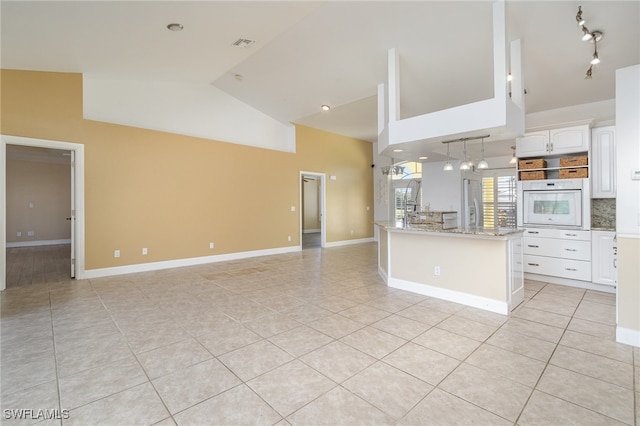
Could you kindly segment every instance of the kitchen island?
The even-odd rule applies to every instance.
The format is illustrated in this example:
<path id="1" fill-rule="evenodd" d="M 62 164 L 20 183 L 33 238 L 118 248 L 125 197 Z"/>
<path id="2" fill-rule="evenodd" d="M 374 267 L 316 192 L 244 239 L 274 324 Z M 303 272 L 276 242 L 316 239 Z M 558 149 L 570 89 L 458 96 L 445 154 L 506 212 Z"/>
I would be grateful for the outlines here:
<path id="1" fill-rule="evenodd" d="M 524 290 L 522 242 L 523 231 L 509 228 L 491 228 L 475 227 L 446 229 L 441 226 L 424 224 L 402 226 L 389 222 L 375 222 L 379 228 L 378 271 L 389 287 L 396 288 L 455 302 L 506 315 L 524 300 Z"/>

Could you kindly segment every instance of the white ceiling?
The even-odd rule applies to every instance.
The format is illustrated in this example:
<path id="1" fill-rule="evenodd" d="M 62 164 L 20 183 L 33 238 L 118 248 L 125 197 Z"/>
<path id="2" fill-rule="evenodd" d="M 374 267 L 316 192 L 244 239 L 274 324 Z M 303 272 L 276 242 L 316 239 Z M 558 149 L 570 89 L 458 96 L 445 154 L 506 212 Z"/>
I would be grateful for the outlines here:
<path id="1" fill-rule="evenodd" d="M 75 72 L 116 79 L 180 81 L 211 84 L 282 122 L 294 122 L 374 142 L 377 136 L 377 85 L 386 80 L 388 48 L 396 47 L 400 55 L 402 119 L 492 97 L 492 7 L 490 1 L 217 1 L 1 1 L 2 68 Z M 615 98 L 615 69 L 640 63 L 640 1 L 507 1 L 507 38 L 522 40 L 526 95 L 526 113 L 531 113 Z M 574 19 L 580 3 L 589 29 L 601 31 L 605 34 L 598 47 L 601 63 L 595 67 L 591 81 L 584 78 L 594 46 L 580 40 L 581 32 Z M 487 155 L 511 155 L 505 144 L 487 147 Z M 248 48 L 231 47 L 238 38 L 257 40 Z M 185 26 L 182 32 L 170 32 L 165 26 L 175 21 Z M 319 112 L 322 103 L 333 106 L 329 112 Z"/>

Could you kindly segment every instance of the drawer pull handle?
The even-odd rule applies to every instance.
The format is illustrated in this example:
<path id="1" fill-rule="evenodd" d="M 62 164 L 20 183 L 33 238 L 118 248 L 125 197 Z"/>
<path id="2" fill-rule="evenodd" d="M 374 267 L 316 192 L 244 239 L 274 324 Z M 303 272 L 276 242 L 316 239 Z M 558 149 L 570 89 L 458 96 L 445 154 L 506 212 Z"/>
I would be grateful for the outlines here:
<path id="1" fill-rule="evenodd" d="M 537 245 L 533 245 L 529 244 L 528 247 L 535 248 L 539 248 L 539 246 Z"/>
<path id="2" fill-rule="evenodd" d="M 535 263 L 528 263 L 529 266 L 539 266 L 539 264 Z"/>
<path id="3" fill-rule="evenodd" d="M 565 248 L 565 251 L 573 252 L 577 252 L 577 249 L 573 249 Z"/>
<path id="4" fill-rule="evenodd" d="M 530 234 L 539 234 L 539 232 L 537 231 L 526 231 Z"/>
<path id="5" fill-rule="evenodd" d="M 573 268 L 565 268 L 565 270 L 570 271 L 577 271 L 577 269 Z"/>
<path id="6" fill-rule="evenodd" d="M 565 236 L 573 237 L 577 237 L 579 235 L 575 234 L 570 234 L 566 233 Z"/>

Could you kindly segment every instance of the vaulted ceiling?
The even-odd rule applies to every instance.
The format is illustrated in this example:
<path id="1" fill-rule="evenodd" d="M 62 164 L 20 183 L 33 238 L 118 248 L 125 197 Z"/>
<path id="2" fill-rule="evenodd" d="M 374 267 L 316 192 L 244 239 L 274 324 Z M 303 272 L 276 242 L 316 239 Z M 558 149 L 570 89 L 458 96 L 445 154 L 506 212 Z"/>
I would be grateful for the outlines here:
<path id="1" fill-rule="evenodd" d="M 299 123 L 374 142 L 377 136 L 376 85 L 387 80 L 387 49 L 395 47 L 400 54 L 401 114 L 404 118 L 492 97 L 492 1 L 67 1 L 1 1 L 2 68 L 86 73 L 104 78 L 191 82 L 214 86 L 278 120 Z M 522 39 L 527 113 L 532 113 L 615 98 L 615 69 L 640 63 L 640 1 L 506 1 L 508 39 Z M 580 4 L 589 29 L 602 31 L 605 35 L 597 45 L 601 63 L 594 67 L 592 80 L 584 78 L 593 50 L 593 44 L 581 41 L 582 32 L 574 20 Z M 256 41 L 246 48 L 232 46 L 239 38 Z M 166 29 L 169 23 L 182 23 L 183 31 L 173 32 Z M 319 109 L 324 103 L 333 107 L 326 113 Z"/>

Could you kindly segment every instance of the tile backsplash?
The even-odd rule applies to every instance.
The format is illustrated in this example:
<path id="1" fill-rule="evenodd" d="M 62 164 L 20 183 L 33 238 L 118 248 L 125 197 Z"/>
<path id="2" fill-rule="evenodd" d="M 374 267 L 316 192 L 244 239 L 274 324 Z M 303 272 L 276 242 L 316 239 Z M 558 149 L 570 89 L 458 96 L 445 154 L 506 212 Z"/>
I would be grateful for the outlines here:
<path id="1" fill-rule="evenodd" d="M 591 228 L 605 228 L 615 230 L 616 224 L 616 198 L 605 198 L 601 199 L 591 199 Z"/>

